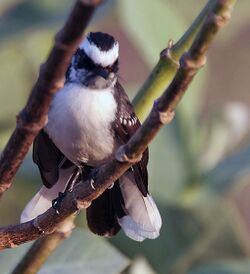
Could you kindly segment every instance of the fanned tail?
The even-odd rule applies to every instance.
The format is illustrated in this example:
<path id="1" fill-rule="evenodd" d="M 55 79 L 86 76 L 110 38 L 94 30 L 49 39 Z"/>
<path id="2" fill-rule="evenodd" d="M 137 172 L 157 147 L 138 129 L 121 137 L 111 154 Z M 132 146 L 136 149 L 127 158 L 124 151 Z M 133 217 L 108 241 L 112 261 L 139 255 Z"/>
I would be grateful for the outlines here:
<path id="1" fill-rule="evenodd" d="M 91 205 L 87 210 L 87 219 L 90 230 L 96 234 L 104 236 L 113 236 L 122 228 L 125 234 L 132 239 L 138 241 L 142 241 L 147 238 L 150 239 L 154 239 L 158 237 L 162 223 L 160 214 L 152 198 L 149 194 L 143 195 L 139 189 L 136 182 L 133 170 L 128 170 L 111 189 L 107 189 L 102 195 L 93 201 Z M 64 192 L 68 181 L 75 167 L 71 167 L 66 169 L 61 169 L 59 178 L 56 184 L 51 188 L 42 187 L 40 190 L 27 205 L 23 211 L 21 217 L 21 222 L 23 223 L 35 218 L 46 211 L 51 207 L 52 200 L 58 197 L 58 192 Z"/>
<path id="2" fill-rule="evenodd" d="M 120 230 L 120 226 L 117 219 L 117 215 L 123 214 L 123 211 L 121 203 L 122 195 L 121 197 L 120 189 L 118 183 L 115 183 L 111 189 L 108 189 L 100 196 L 97 199 L 93 200 L 91 206 L 87 210 L 87 219 L 88 225 L 91 231 L 97 235 L 106 236 L 112 236 L 116 234 Z"/>
<path id="3" fill-rule="evenodd" d="M 96 234 L 104 236 L 113 236 L 122 228 L 125 234 L 132 239 L 138 241 L 142 241 L 147 238 L 149 239 L 153 239 L 157 238 L 162 224 L 161 217 L 155 203 L 150 195 L 143 196 L 143 195 L 137 186 L 134 175 L 132 170 L 125 173 L 119 180 L 119 183 L 115 183 L 111 189 L 107 189 L 102 195 L 92 202 L 91 206 L 87 210 L 87 219 L 90 230 Z"/>
<path id="4" fill-rule="evenodd" d="M 142 241 L 147 238 L 150 239 L 154 239 L 159 236 L 160 230 L 162 223 L 161 217 L 158 210 L 156 205 L 152 197 L 148 193 L 146 197 L 141 193 L 136 184 L 132 171 L 127 171 L 120 179 L 120 187 L 124 202 L 124 210 L 126 215 L 117 219 L 120 225 L 124 231 L 127 236 L 134 240 L 138 241 Z"/>

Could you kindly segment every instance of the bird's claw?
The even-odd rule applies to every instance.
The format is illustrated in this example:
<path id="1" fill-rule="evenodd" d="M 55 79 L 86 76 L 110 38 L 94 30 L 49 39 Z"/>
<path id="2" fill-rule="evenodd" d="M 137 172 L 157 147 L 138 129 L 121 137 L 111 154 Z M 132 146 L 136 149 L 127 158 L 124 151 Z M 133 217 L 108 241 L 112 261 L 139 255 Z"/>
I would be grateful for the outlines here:
<path id="1" fill-rule="evenodd" d="M 95 190 L 94 183 L 95 182 L 91 177 L 90 180 L 90 184 L 92 189 Z"/>
<path id="2" fill-rule="evenodd" d="M 94 185 L 96 177 L 97 177 L 98 169 L 95 169 L 91 170 L 91 171 L 89 175 L 89 181 L 92 189 L 95 190 L 95 186 Z"/>
<path id="3" fill-rule="evenodd" d="M 55 210 L 56 214 L 60 215 L 58 214 L 60 214 L 61 204 L 63 199 L 66 195 L 66 192 L 59 192 L 58 197 L 53 200 L 52 201 L 52 206 Z"/>

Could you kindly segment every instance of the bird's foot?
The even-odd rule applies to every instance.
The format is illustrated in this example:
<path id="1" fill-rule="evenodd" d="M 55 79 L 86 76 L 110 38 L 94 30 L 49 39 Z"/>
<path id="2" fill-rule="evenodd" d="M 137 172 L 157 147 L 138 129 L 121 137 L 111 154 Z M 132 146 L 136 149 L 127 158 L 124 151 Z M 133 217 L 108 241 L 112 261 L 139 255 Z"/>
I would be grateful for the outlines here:
<path id="1" fill-rule="evenodd" d="M 55 210 L 58 215 L 60 214 L 61 206 L 63 199 L 66 195 L 66 191 L 64 192 L 59 192 L 58 197 L 53 200 L 52 201 L 52 206 Z"/>
<path id="2" fill-rule="evenodd" d="M 75 185 L 81 180 L 82 168 L 83 167 L 80 167 L 76 166 L 67 183 L 66 190 L 63 192 L 59 192 L 58 197 L 52 201 L 52 206 L 55 210 L 58 215 L 60 214 L 61 206 L 63 199 L 66 196 L 67 192 L 72 192 Z"/>
<path id="3" fill-rule="evenodd" d="M 75 185 L 81 180 L 82 168 L 76 167 L 69 180 L 68 181 L 66 189 L 66 191 L 71 192 L 72 192 Z"/>

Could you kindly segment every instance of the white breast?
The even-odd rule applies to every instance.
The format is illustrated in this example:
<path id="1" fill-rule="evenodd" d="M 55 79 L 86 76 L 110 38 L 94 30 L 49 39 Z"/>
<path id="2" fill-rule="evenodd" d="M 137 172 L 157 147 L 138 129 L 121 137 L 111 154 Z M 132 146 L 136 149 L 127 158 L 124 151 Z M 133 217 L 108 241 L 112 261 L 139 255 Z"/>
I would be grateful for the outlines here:
<path id="1" fill-rule="evenodd" d="M 102 164 L 112 153 L 114 149 L 114 138 L 110 128 L 111 124 L 115 119 L 117 104 L 110 89 L 100 90 L 95 91 L 73 83 L 65 85 L 65 87 L 57 93 L 53 100 L 49 113 L 49 118 L 48 123 L 45 128 L 50 137 L 56 145 L 65 155 L 69 159 L 74 162 L 86 162 L 90 165 L 96 166 Z"/>

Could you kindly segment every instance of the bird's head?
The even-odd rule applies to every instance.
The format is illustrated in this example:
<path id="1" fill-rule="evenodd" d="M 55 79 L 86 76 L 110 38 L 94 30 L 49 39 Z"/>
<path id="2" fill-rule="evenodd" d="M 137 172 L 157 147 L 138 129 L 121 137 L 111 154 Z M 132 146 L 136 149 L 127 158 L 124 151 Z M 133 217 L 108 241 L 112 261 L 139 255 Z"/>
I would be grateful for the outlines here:
<path id="1" fill-rule="evenodd" d="M 112 86 L 117 82 L 118 69 L 119 45 L 117 41 L 110 35 L 105 33 L 99 32 L 90 32 L 77 50 L 72 59 L 71 64 L 68 70 L 66 77 L 66 81 L 71 82 L 75 82 L 83 85 L 89 88 L 94 89 L 104 89 Z"/>

